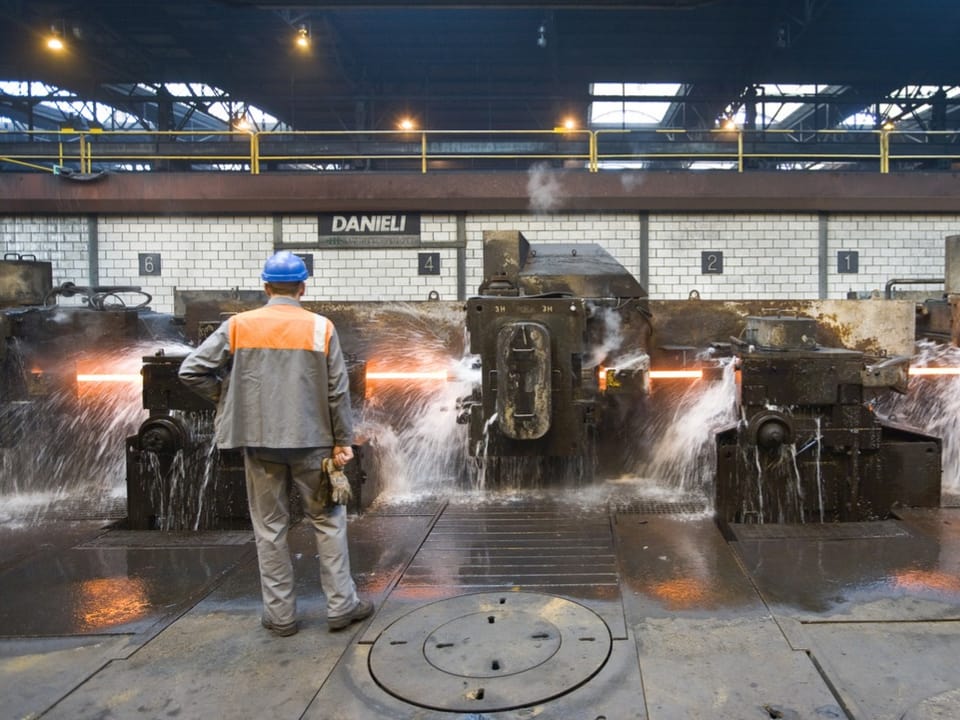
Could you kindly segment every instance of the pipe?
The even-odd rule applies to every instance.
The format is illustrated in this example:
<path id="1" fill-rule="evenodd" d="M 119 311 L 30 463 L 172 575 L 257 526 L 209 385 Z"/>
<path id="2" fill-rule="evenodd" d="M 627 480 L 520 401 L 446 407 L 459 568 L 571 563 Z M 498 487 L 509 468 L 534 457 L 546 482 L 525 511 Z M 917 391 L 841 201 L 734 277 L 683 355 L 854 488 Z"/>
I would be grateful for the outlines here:
<path id="1" fill-rule="evenodd" d="M 885 286 L 885 299 L 892 299 L 892 289 L 894 285 L 909 284 L 945 284 L 945 278 L 910 278 L 908 279 L 892 279 L 887 282 Z"/>

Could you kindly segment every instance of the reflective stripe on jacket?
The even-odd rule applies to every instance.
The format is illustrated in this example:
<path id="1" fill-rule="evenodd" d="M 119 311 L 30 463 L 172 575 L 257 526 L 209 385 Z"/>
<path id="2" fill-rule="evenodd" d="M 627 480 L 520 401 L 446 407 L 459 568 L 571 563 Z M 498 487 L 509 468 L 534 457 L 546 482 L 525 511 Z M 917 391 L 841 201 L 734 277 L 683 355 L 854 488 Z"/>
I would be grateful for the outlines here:
<path id="1" fill-rule="evenodd" d="M 295 298 L 275 296 L 262 308 L 237 314 L 226 321 L 182 362 L 179 372 L 180 379 L 195 391 L 218 403 L 215 427 L 217 444 L 221 448 L 257 447 L 292 448 L 346 446 L 352 443 L 352 423 L 348 377 L 336 330 L 330 319 L 303 309 Z"/>

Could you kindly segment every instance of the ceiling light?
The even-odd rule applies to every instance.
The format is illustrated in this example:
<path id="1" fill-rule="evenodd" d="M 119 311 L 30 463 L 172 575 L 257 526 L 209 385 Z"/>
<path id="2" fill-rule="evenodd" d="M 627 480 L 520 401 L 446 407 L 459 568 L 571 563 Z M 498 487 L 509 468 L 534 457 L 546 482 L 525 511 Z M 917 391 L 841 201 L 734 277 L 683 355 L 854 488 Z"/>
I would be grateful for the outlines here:
<path id="1" fill-rule="evenodd" d="M 730 131 L 737 130 L 737 126 L 735 120 L 731 117 L 724 117 L 720 123 L 721 129 Z"/>
<path id="2" fill-rule="evenodd" d="M 887 118 L 881 125 L 882 130 L 886 131 L 890 131 L 894 130 L 896 126 L 893 120 Z"/>
<path id="3" fill-rule="evenodd" d="M 414 130 L 416 126 L 414 120 L 408 117 L 406 117 L 401 119 L 398 123 L 398 129 L 406 131 Z"/>
<path id="4" fill-rule="evenodd" d="M 63 26 L 51 25 L 49 34 L 46 40 L 46 45 L 49 50 L 56 52 L 62 52 L 65 48 Z"/>
<path id="5" fill-rule="evenodd" d="M 302 49 L 309 49 L 311 42 L 310 29 L 302 23 L 297 30 L 296 36 L 294 41 L 297 46 Z"/>

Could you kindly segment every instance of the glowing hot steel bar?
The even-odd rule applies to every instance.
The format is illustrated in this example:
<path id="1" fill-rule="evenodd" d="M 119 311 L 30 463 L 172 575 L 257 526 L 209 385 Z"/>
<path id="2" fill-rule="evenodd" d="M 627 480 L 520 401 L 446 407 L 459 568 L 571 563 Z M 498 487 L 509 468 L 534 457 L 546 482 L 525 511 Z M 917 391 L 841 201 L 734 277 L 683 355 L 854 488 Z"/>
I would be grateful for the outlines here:
<path id="1" fill-rule="evenodd" d="M 142 383 L 142 376 L 139 374 L 77 374 L 77 382 L 104 383 Z"/>
<path id="2" fill-rule="evenodd" d="M 652 379 L 701 379 L 703 375 L 702 370 L 651 370 L 648 376 Z"/>
<path id="3" fill-rule="evenodd" d="M 703 376 L 703 371 L 699 369 L 692 369 L 688 370 L 650 370 L 648 374 L 650 379 L 701 379 Z M 600 378 L 604 378 L 608 370 L 617 370 L 617 368 L 608 368 L 601 366 L 599 369 Z"/>
<path id="4" fill-rule="evenodd" d="M 909 375 L 922 376 L 935 376 L 960 375 L 960 368 L 956 367 L 910 367 L 908 373 Z"/>
<path id="5" fill-rule="evenodd" d="M 366 380 L 440 380 L 444 381 L 448 380 L 448 375 L 446 370 L 438 370 L 434 371 L 388 371 L 366 372 Z"/>

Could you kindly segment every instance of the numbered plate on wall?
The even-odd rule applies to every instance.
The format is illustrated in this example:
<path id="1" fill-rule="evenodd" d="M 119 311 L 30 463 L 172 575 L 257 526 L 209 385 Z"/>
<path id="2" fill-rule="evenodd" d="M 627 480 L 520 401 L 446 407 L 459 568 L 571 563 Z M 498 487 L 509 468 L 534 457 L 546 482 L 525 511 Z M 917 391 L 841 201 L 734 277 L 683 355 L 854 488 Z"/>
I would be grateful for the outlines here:
<path id="1" fill-rule="evenodd" d="M 139 275 L 144 276 L 157 276 L 161 275 L 161 255 L 158 253 L 139 253 L 138 257 L 139 271 Z"/>
<path id="2" fill-rule="evenodd" d="M 723 251 L 702 251 L 701 256 L 701 272 L 704 274 L 723 274 Z"/>
<path id="3" fill-rule="evenodd" d="M 838 273 L 859 273 L 859 255 L 858 251 L 838 251 L 837 257 L 838 265 Z"/>
<path id="4" fill-rule="evenodd" d="M 440 275 L 440 254 L 437 252 L 429 253 L 418 253 L 418 275 Z"/>

